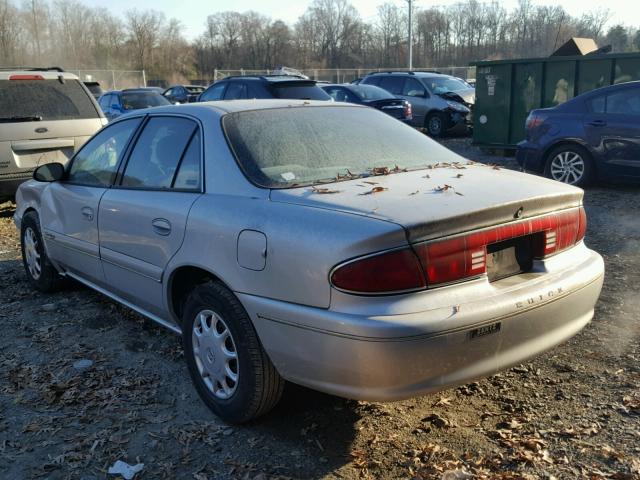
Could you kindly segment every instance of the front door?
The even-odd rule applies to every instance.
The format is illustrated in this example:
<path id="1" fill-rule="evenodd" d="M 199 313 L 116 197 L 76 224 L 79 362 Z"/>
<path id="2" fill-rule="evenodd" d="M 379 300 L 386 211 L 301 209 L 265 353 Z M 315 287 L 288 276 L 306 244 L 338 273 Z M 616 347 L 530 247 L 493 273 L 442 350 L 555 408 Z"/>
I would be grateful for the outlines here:
<path id="1" fill-rule="evenodd" d="M 102 284 L 104 277 L 99 256 L 98 225 L 98 215 L 100 200 L 114 180 L 119 159 L 122 155 L 130 138 L 140 122 L 138 117 L 114 124 L 104 129 L 83 146 L 71 161 L 65 180 L 50 184 L 45 191 L 41 200 L 40 220 L 48 253 L 51 258 L 66 270 L 94 283 Z"/>
<path id="2" fill-rule="evenodd" d="M 145 125 L 127 161 L 120 179 L 102 198 L 99 211 L 100 252 L 108 288 L 118 295 L 150 313 L 168 320 L 164 307 L 163 294 L 164 270 L 169 261 L 182 245 L 189 210 L 202 191 L 201 178 L 201 136 L 198 124 L 193 120 L 177 116 L 152 116 Z"/>

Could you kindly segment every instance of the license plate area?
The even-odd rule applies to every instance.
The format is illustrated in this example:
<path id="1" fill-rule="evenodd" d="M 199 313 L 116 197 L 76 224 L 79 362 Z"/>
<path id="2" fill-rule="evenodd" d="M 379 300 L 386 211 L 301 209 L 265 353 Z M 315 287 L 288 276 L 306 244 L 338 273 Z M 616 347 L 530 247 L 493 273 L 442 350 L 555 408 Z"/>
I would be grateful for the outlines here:
<path id="1" fill-rule="evenodd" d="M 538 240 L 536 238 L 538 234 L 519 237 L 496 243 L 487 246 L 487 275 L 490 282 L 498 280 L 510 276 L 530 271 L 533 266 L 533 258 L 534 246 Z"/>

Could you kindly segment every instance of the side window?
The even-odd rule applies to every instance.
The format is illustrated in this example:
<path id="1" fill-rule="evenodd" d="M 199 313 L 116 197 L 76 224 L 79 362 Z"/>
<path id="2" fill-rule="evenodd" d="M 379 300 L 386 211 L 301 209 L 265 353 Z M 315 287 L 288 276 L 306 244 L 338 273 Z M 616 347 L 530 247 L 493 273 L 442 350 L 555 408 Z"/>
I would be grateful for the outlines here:
<path id="1" fill-rule="evenodd" d="M 419 81 L 414 78 L 406 78 L 402 93 L 402 95 L 406 96 L 417 97 L 425 97 L 425 89 L 423 85 Z"/>
<path id="2" fill-rule="evenodd" d="M 132 118 L 114 124 L 104 129 L 84 145 L 72 160 L 67 177 L 67 182 L 99 187 L 105 187 L 110 185 L 114 180 L 118 160 L 121 156 L 128 141 L 140 122 L 140 118 Z"/>
<path id="3" fill-rule="evenodd" d="M 615 114 L 640 115 L 640 89 L 625 89 L 620 91 L 607 95 L 606 102 L 606 113 Z"/>
<path id="4" fill-rule="evenodd" d="M 201 158 L 201 147 L 200 132 L 196 131 L 183 155 L 179 165 L 178 172 L 171 187 L 177 189 L 186 189 L 193 190 L 198 189 L 200 184 Z"/>
<path id="5" fill-rule="evenodd" d="M 258 98 L 269 98 L 269 97 L 260 84 L 254 81 L 246 82 L 247 88 L 247 98 L 251 99 Z"/>
<path id="6" fill-rule="evenodd" d="M 231 82 L 228 87 L 224 95 L 224 99 L 230 99 L 228 100 L 239 99 L 247 99 L 247 88 L 245 84 L 241 82 Z"/>
<path id="7" fill-rule="evenodd" d="M 163 95 L 166 97 L 170 97 L 174 95 L 175 93 L 175 89 L 173 88 L 171 88 L 165 92 L 164 93 Z"/>
<path id="8" fill-rule="evenodd" d="M 146 124 L 133 149 L 126 166 L 121 185 L 127 187 L 132 187 L 156 189 L 166 189 L 171 187 L 173 179 L 188 142 L 197 126 L 193 121 L 184 118 L 168 117 L 152 117 Z"/>
<path id="9" fill-rule="evenodd" d="M 402 93 L 405 80 L 404 76 L 389 75 L 382 78 L 379 86 L 384 89 L 395 95 L 401 95 Z"/>
<path id="10" fill-rule="evenodd" d="M 324 90 L 336 101 L 346 101 L 346 96 L 341 89 L 337 87 L 334 87 L 327 90 Z"/>
<path id="11" fill-rule="evenodd" d="M 586 101 L 586 103 L 590 112 L 595 113 L 601 114 L 605 113 L 605 103 L 606 96 L 602 95 L 590 99 Z"/>
<path id="12" fill-rule="evenodd" d="M 203 93 L 200 98 L 201 101 L 208 101 L 221 100 L 224 90 L 227 85 L 227 81 L 222 83 L 217 83 L 212 86 Z"/>

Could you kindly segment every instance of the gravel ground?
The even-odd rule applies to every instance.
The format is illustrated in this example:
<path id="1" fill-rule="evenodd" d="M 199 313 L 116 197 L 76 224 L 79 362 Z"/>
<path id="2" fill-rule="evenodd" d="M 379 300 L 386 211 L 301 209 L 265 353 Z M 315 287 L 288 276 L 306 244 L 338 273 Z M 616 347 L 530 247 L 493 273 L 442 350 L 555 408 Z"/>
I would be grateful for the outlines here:
<path id="1" fill-rule="evenodd" d="M 592 187 L 585 195 L 589 223 L 586 243 L 604 256 L 608 273 L 593 322 L 574 339 L 533 361 L 487 379 L 436 394 L 397 403 L 383 404 L 345 400 L 289 385 L 279 406 L 262 420 L 242 427 L 225 426 L 202 405 L 190 383 L 178 337 L 94 292 L 76 285 L 49 296 L 29 289 L 21 265 L 18 237 L 12 222 L 13 205 L 0 204 L 0 319 L 4 332 L 0 340 L 0 478 L 13 479 L 105 478 L 108 467 L 118 460 L 145 465 L 135 479 L 302 478 L 443 478 L 447 480 L 473 478 L 551 478 L 640 479 L 640 294 L 639 290 L 640 198 L 638 187 Z M 465 139 L 447 139 L 445 145 L 471 159 L 516 168 L 513 159 L 483 155 Z M 88 367 L 76 364 L 80 360 L 90 360 Z"/>

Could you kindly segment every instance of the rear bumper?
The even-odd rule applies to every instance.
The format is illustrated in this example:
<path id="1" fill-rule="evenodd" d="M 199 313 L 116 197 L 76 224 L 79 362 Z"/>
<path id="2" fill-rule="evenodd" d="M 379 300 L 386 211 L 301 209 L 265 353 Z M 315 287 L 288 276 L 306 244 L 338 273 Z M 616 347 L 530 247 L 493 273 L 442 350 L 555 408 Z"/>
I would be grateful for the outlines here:
<path id="1" fill-rule="evenodd" d="M 282 376 L 291 381 L 325 392 L 351 398 L 376 401 L 398 400 L 439 390 L 488 375 L 522 362 L 565 341 L 581 330 L 591 319 L 603 282 L 604 265 L 600 256 L 581 245 L 572 249 L 571 267 L 565 268 L 567 259 L 549 262 L 552 271 L 524 274 L 535 280 L 523 282 L 514 277 L 502 280 L 493 297 L 483 297 L 465 302 L 466 295 L 457 297 L 455 285 L 437 295 L 448 296 L 455 307 L 428 308 L 431 304 L 423 305 L 423 311 L 396 315 L 378 315 L 347 313 L 305 307 L 241 294 L 237 294 L 253 320 L 263 345 Z"/>
<path id="2" fill-rule="evenodd" d="M 542 173 L 544 169 L 542 154 L 539 148 L 530 144 L 526 140 L 517 144 L 516 160 L 523 169 L 525 171 L 530 171 L 538 173 Z"/>

